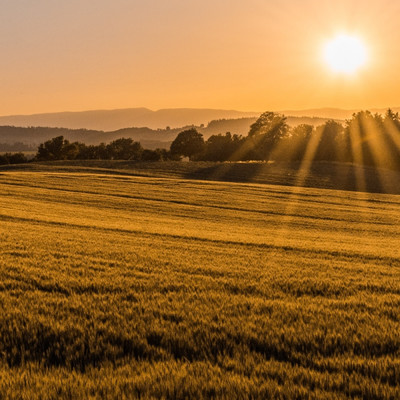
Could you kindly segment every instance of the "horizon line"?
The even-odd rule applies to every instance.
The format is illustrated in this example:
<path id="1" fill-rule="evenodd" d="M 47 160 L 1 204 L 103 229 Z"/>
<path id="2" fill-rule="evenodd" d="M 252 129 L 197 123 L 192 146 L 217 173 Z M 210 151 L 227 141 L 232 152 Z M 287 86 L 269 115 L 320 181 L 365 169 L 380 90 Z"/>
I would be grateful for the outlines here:
<path id="1" fill-rule="evenodd" d="M 354 108 L 344 108 L 328 106 L 319 107 L 299 108 L 273 109 L 266 108 L 264 111 L 252 111 L 254 110 L 247 111 L 238 109 L 222 108 L 196 107 L 171 107 L 154 109 L 143 106 L 140 107 L 105 108 L 78 110 L 49 111 L 47 112 L 21 113 L 0 115 L 0 118 L 15 117 L 25 117 L 54 114 L 73 114 L 97 112 L 110 112 L 117 111 L 140 110 L 140 109 L 152 112 L 180 110 L 216 111 L 231 112 L 236 112 L 250 114 L 260 114 L 266 111 L 270 111 L 278 113 L 298 112 L 319 111 L 333 111 L 352 112 L 372 110 L 384 110 L 400 108 L 400 106 L 380 106 Z"/>

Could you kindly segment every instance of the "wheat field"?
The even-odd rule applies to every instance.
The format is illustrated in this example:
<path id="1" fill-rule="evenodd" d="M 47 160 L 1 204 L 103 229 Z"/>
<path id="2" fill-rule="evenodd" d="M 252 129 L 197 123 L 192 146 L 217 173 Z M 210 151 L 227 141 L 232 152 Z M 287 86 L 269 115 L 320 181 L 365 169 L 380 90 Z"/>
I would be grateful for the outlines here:
<path id="1" fill-rule="evenodd" d="M 48 171 L 0 171 L 0 398 L 28 399 L 125 398 L 162 398 L 181 399 L 206 398 L 343 399 L 400 399 L 400 196 L 250 183 L 216 182 L 167 177 L 136 176 L 82 172 Z"/>

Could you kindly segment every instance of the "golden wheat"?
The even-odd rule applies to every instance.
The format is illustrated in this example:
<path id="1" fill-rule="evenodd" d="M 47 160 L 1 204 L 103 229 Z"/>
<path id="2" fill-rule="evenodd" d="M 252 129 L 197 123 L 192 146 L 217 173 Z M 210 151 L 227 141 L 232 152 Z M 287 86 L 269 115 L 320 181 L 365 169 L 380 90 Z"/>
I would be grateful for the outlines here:
<path id="1" fill-rule="evenodd" d="M 399 196 L 304 188 L 298 191 L 286 186 L 196 181 L 170 177 L 138 177 L 89 173 L 5 172 L 0 175 L 0 398 L 210 398 L 305 398 L 326 399 L 349 398 L 395 399 L 400 397 L 400 200 Z"/>

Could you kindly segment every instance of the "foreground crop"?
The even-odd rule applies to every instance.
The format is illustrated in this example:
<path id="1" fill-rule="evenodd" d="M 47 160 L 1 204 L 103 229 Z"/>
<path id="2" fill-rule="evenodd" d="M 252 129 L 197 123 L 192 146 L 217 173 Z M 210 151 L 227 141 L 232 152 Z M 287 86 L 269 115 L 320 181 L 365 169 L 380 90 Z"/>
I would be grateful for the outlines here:
<path id="1" fill-rule="evenodd" d="M 201 397 L 318 398 L 396 398 L 400 396 L 400 250 L 398 244 L 400 229 L 400 201 L 398 196 L 378 195 L 276 186 L 85 174 L 13 173 L 0 174 L 0 393 L 11 398 L 144 397 L 197 398 Z"/>

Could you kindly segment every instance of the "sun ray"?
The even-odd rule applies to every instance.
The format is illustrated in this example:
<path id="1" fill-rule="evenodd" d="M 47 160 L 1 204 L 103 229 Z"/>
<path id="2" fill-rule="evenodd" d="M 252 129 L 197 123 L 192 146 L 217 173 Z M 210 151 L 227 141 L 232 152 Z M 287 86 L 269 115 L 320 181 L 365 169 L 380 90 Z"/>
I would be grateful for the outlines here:
<path id="1" fill-rule="evenodd" d="M 362 169 L 363 161 L 363 155 L 361 149 L 361 138 L 359 121 L 357 118 L 354 123 L 349 126 L 350 144 L 352 155 L 353 162 L 356 187 L 357 191 L 362 192 L 366 192 L 366 182 L 364 170 Z"/>
<path id="2" fill-rule="evenodd" d="M 395 124 L 394 120 L 389 117 L 384 119 L 384 124 L 385 130 L 392 143 L 394 147 L 395 154 L 394 155 L 395 158 L 394 163 L 394 167 L 399 169 L 400 165 L 400 120 L 398 125 Z"/>
<path id="3" fill-rule="evenodd" d="M 377 173 L 379 177 L 379 184 L 381 185 L 385 192 L 389 192 L 390 182 L 382 170 L 382 167 L 386 165 L 387 161 L 391 159 L 390 150 L 386 145 L 383 135 L 386 133 L 383 130 L 383 120 L 381 125 L 379 124 L 375 117 L 371 115 L 368 118 L 364 115 L 364 128 L 367 134 L 367 138 L 368 150 L 370 151 L 373 163 L 374 168 L 376 168 Z"/>
<path id="4" fill-rule="evenodd" d="M 280 227 L 276 232 L 274 238 L 274 244 L 276 244 L 282 240 L 290 229 L 290 225 L 295 217 L 294 215 L 299 206 L 300 195 L 306 190 L 305 185 L 306 180 L 310 172 L 320 141 L 322 134 L 322 130 L 317 130 L 311 137 L 307 144 L 307 147 L 303 158 L 299 166 L 294 183 L 290 190 L 289 199 L 280 222 Z"/>

